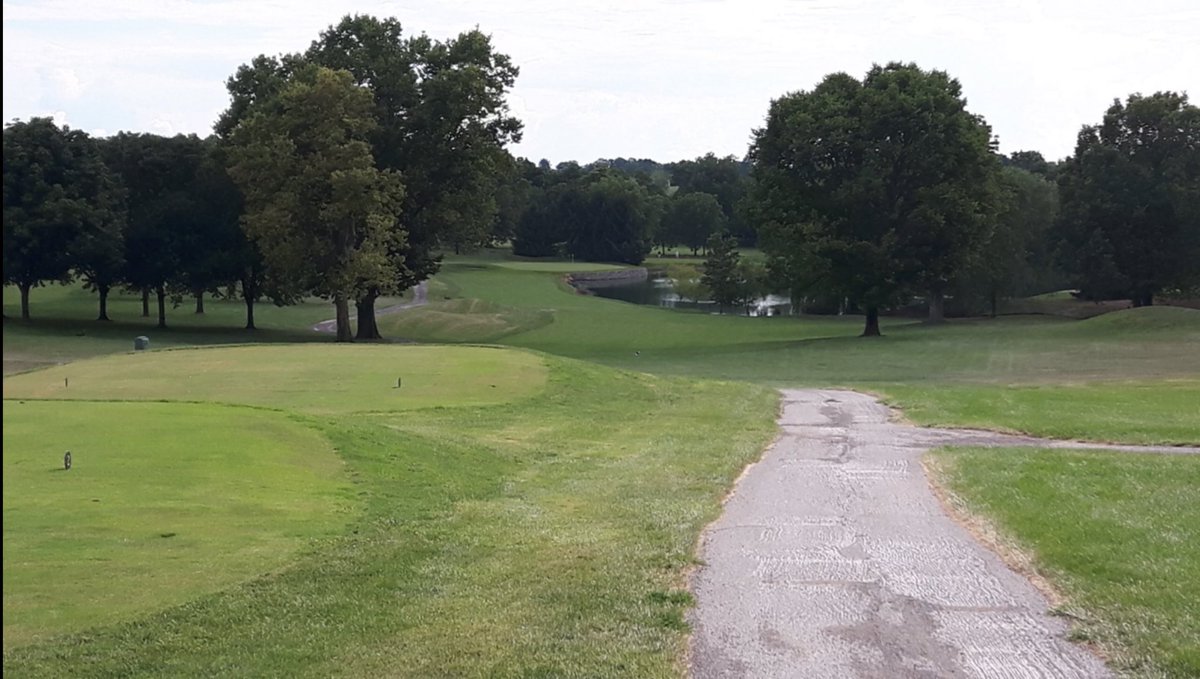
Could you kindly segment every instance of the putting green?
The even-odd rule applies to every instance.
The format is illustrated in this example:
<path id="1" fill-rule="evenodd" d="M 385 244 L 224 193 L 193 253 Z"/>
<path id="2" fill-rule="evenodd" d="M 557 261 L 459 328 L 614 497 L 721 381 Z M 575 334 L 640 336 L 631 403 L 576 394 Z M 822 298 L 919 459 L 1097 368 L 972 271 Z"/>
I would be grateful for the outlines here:
<path id="1" fill-rule="evenodd" d="M 476 406 L 508 402 L 538 393 L 545 385 L 548 370 L 541 359 L 530 353 L 483 347 L 440 347 L 436 346 L 299 344 L 295 345 L 257 345 L 188 350 L 154 351 L 101 357 L 4 379 L 4 398 L 201 401 L 250 405 L 320 414 L 402 410 L 435 406 Z"/>
<path id="2" fill-rule="evenodd" d="M 207 404 L 5 401 L 3 411 L 3 637 L 6 647 L 127 619 L 187 601 L 287 564 L 312 538 L 338 533 L 356 511 L 341 460 L 322 436 L 279 413 Z M 73 468 L 63 470 L 63 453 L 72 450 Z"/>

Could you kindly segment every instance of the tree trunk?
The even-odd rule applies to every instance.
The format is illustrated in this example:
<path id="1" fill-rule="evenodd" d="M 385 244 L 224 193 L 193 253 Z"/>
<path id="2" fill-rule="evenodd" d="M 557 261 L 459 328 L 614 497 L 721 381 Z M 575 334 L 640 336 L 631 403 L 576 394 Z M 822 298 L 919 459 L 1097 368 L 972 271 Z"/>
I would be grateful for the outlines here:
<path id="1" fill-rule="evenodd" d="M 336 342 L 348 342 L 352 341 L 349 309 L 349 305 L 346 299 L 342 298 L 336 298 L 334 303 L 336 311 Z"/>
<path id="2" fill-rule="evenodd" d="M 110 290 L 110 286 L 105 285 L 96 287 L 99 294 L 99 312 L 98 321 L 111 321 L 107 313 L 107 298 Z"/>
<path id="3" fill-rule="evenodd" d="M 142 317 L 150 317 L 149 294 L 149 288 L 142 288 Z"/>
<path id="4" fill-rule="evenodd" d="M 360 340 L 370 340 L 383 339 L 378 328 L 375 310 L 375 303 L 378 296 L 378 290 L 373 289 L 356 301 L 357 315 L 357 333 L 355 339 Z"/>
<path id="5" fill-rule="evenodd" d="M 257 278 L 248 272 L 241 281 L 243 298 L 246 306 L 246 330 L 255 330 L 254 308 L 256 299 L 258 295 Z"/>
<path id="6" fill-rule="evenodd" d="M 881 336 L 879 321 L 878 306 L 868 306 L 866 312 L 866 318 L 865 327 L 861 337 L 874 337 Z"/>
<path id="7" fill-rule="evenodd" d="M 29 296 L 32 285 L 22 283 L 18 285 L 20 291 L 21 307 L 21 319 L 27 321 L 31 320 L 29 309 Z"/>
<path id="8" fill-rule="evenodd" d="M 928 315 L 927 322 L 933 324 L 943 323 L 945 321 L 944 308 L 944 293 L 940 290 L 931 290 L 929 294 L 928 303 Z"/>
<path id="9" fill-rule="evenodd" d="M 246 308 L 246 321 L 245 330 L 254 330 L 256 329 L 254 317 L 254 298 L 250 296 L 246 296 L 244 299 Z"/>
<path id="10" fill-rule="evenodd" d="M 196 305 L 195 314 L 204 314 L 204 295 L 203 290 L 199 292 L 195 293 Z"/>
<path id="11" fill-rule="evenodd" d="M 158 314 L 158 322 L 157 327 L 160 329 L 167 329 L 166 318 L 166 310 L 165 305 L 166 295 L 164 286 L 161 284 L 155 288 L 157 298 Z"/>
<path id="12" fill-rule="evenodd" d="M 996 318 L 998 313 L 998 295 L 997 291 L 993 289 L 990 294 L 990 300 L 991 318 Z"/>

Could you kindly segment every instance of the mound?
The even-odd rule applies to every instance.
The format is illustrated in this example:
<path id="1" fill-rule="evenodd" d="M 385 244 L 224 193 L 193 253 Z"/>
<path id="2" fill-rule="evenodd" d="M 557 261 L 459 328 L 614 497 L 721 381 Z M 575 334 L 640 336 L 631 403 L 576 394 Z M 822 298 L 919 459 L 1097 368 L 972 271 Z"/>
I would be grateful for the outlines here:
<path id="1" fill-rule="evenodd" d="M 468 298 L 436 303 L 403 311 L 380 319 L 379 323 L 388 333 L 420 341 L 443 342 L 492 342 L 509 335 L 542 327 L 554 321 L 554 315 L 550 310 L 519 309 L 477 299 Z"/>
<path id="2" fill-rule="evenodd" d="M 1152 333 L 1165 333 L 1181 335 L 1191 335 L 1200 333 L 1200 310 L 1182 307 L 1164 306 L 1152 306 L 1150 307 L 1132 308 L 1109 313 L 1082 321 L 1075 327 L 1079 331 L 1098 334 L 1120 333 L 1125 334 Z"/>
<path id="3" fill-rule="evenodd" d="M 249 405 L 319 414 L 406 410 L 425 407 L 499 404 L 537 394 L 545 386 L 547 370 L 541 358 L 527 352 L 483 347 L 302 344 L 298 345 L 256 345 L 131 353 L 97 358 L 5 379 L 3 398 L 42 398 L 96 400 L 153 400 L 200 401 Z"/>

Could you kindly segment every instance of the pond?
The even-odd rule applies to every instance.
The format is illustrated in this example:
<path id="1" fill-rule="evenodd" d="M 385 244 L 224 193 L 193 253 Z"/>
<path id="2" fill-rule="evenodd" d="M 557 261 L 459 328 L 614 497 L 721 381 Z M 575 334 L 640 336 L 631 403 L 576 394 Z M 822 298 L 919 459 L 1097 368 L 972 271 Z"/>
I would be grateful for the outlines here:
<path id="1" fill-rule="evenodd" d="M 717 304 L 710 300 L 692 300 L 681 297 L 676 291 L 674 280 L 652 271 L 650 276 L 644 280 L 598 281 L 581 282 L 578 286 L 600 297 L 645 305 L 665 307 L 674 309 L 700 311 L 711 313 L 718 313 Z M 756 300 L 745 309 L 738 310 L 751 316 L 768 316 L 785 315 L 790 313 L 791 304 L 788 297 L 771 294 Z M 726 309 L 728 313 L 734 309 Z"/>

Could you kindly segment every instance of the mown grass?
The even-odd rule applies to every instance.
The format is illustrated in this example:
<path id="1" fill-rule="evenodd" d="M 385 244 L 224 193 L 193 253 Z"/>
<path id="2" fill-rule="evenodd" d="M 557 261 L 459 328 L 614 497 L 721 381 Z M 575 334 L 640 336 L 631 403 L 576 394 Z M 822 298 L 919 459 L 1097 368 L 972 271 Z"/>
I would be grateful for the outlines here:
<path id="1" fill-rule="evenodd" d="M 438 278 L 444 296 L 457 301 L 459 311 L 439 311 L 437 328 L 417 309 L 380 319 L 386 333 L 430 341 L 455 341 L 461 328 L 488 327 L 495 308 L 518 320 L 523 309 L 528 322 L 514 321 L 489 340 L 651 373 L 746 381 L 775 386 L 840 386 L 882 393 L 921 423 L 1006 429 L 1045 436 L 1106 441 L 1185 443 L 1197 441 L 1194 406 L 1200 369 L 1200 310 L 1166 307 L 1131 309 L 1083 321 L 1043 316 L 959 320 L 938 327 L 906 320 L 885 321 L 885 338 L 859 339 L 861 319 L 854 317 L 752 318 L 669 311 L 578 294 L 552 275 L 501 270 L 483 260 L 449 261 Z M 463 339 L 480 336 L 467 331 Z"/>
<path id="2" fill-rule="evenodd" d="M 921 425 L 995 428 L 1001 422 L 1004 429 L 1054 438 L 1164 445 L 1183 444 L 1200 445 L 1200 378 L 1150 382 L 1109 382 L 1067 385 L 1012 386 L 1003 388 L 960 385 L 942 385 L 935 389 L 920 386 L 892 385 L 885 388 L 890 401 L 903 405 L 905 416 Z"/>
<path id="3" fill-rule="evenodd" d="M 399 347 L 384 345 L 259 345 L 190 350 L 151 351 L 99 357 L 4 379 L 4 399 L 21 398 L 100 400 L 158 400 L 199 401 L 250 405 L 305 413 L 328 414 L 369 411 L 393 411 L 442 406 L 485 405 L 528 397 L 544 388 L 547 368 L 536 355 L 482 347 Z"/>
<path id="4" fill-rule="evenodd" d="M 195 314 L 192 300 L 185 300 L 179 308 L 168 309 L 168 329 L 157 329 L 156 301 L 151 301 L 151 318 L 141 317 L 141 296 L 115 291 L 109 297 L 109 322 L 97 321 L 97 296 L 77 285 L 51 285 L 34 289 L 31 294 L 31 323 L 20 320 L 19 294 L 15 287 L 5 285 L 3 293 L 4 325 L 4 373 L 8 374 L 88 357 L 132 350 L 135 336 L 150 336 L 152 348 L 248 342 L 289 342 L 328 341 L 328 337 L 312 332 L 311 325 L 333 317 L 333 307 L 328 303 L 312 300 L 288 307 L 277 307 L 269 303 L 256 304 L 256 331 L 245 331 L 245 309 L 242 301 L 225 299 L 206 299 L 204 314 Z M 380 305 L 395 303 L 400 299 L 385 298 Z"/>
<path id="5" fill-rule="evenodd" d="M 343 463 L 323 436 L 279 414 L 224 406 L 157 403 L 61 403 L 41 401 L 5 401 L 3 412 L 3 575 L 5 648 L 128 620 L 208 594 L 285 565 L 314 539 L 338 534 L 354 516 L 354 504 Z M 64 470 L 63 455 L 71 450 L 73 467 Z"/>
<path id="6" fill-rule="evenodd" d="M 1137 677 L 1200 677 L 1200 501 L 1200 457 L 1078 451 L 1011 449 L 954 449 L 934 453 L 939 476 L 971 511 L 988 516 L 1006 536 L 1033 555 L 1036 568 L 1067 596 L 1077 639 L 1097 643 L 1114 667 Z"/>
<path id="7" fill-rule="evenodd" d="M 520 400 L 484 406 L 444 406 L 401 411 L 313 416 L 298 420 L 324 434 L 344 459 L 362 512 L 338 538 L 320 541 L 282 566 L 234 587 L 126 621 L 5 648 L 5 676 L 450 676 L 676 676 L 686 637 L 684 573 L 694 563 L 693 546 L 701 530 L 719 511 L 721 498 L 745 464 L 755 458 L 773 434 L 776 394 L 754 385 L 690 381 L 631 373 L 544 356 L 549 373 L 541 390 Z M 250 359 L 242 350 L 214 348 L 185 354 L 227 353 L 234 364 L 225 368 L 232 381 Z M 462 355 L 452 348 L 391 347 L 401 361 L 412 350 L 446 352 L 426 360 L 452 362 Z M 166 379 L 156 383 L 161 399 L 192 395 Z M 181 422 L 173 431 L 185 442 L 207 434 Z M 206 405 L 116 404 L 137 407 L 213 408 Z M 55 400 L 41 406 L 66 410 L 85 404 Z M 124 428 L 141 427 L 139 418 L 121 418 Z M 147 356 L 131 355 L 112 359 L 133 363 Z M 16 553 L 5 549 L 5 570 Z"/>
<path id="8" fill-rule="evenodd" d="M 763 342 L 790 342 L 805 338 L 853 335 L 859 328 L 855 319 L 758 319 L 690 313 L 679 313 L 580 294 L 555 276 L 534 272 L 517 272 L 475 262 L 448 261 L 438 279 L 446 286 L 446 295 L 456 299 L 480 300 L 506 308 L 550 314 L 554 322 L 530 324 L 498 339 L 500 343 L 578 358 L 615 364 L 645 371 L 655 371 L 660 359 L 699 350 L 721 348 L 731 351 L 753 351 Z M 442 340 L 446 338 L 427 335 L 418 310 L 409 310 L 378 319 L 384 334 L 422 340 Z M 646 359 L 634 362 L 636 352 Z"/>

